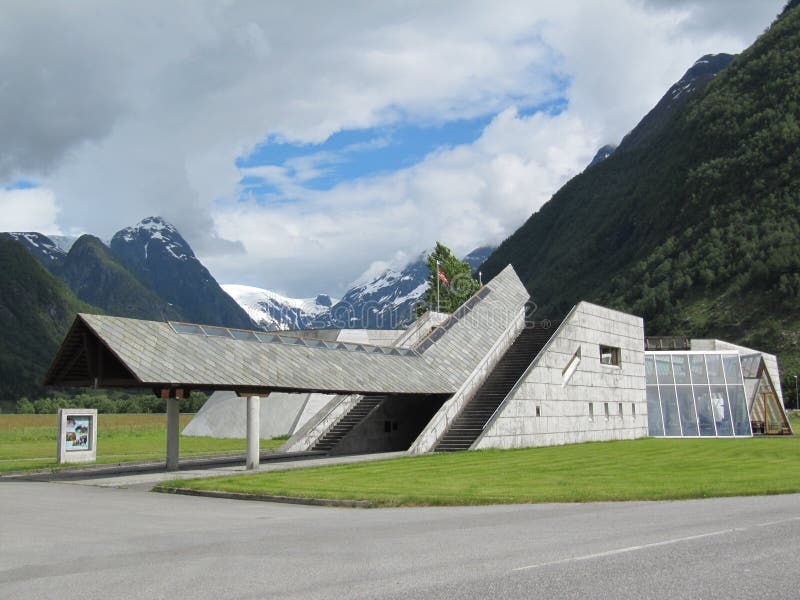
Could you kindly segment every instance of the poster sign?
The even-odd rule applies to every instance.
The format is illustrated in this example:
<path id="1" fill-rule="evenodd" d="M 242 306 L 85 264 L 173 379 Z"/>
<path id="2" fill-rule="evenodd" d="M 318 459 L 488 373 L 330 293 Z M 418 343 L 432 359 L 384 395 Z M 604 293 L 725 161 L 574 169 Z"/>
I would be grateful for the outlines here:
<path id="1" fill-rule="evenodd" d="M 94 462 L 96 458 L 97 426 L 97 409 L 59 409 L 59 427 L 57 456 L 59 464 L 70 463 L 79 463 Z"/>
<path id="2" fill-rule="evenodd" d="M 78 451 L 86 451 L 90 450 L 89 437 L 92 417 L 88 415 L 66 416 L 65 437 L 65 449 L 67 452 Z"/>

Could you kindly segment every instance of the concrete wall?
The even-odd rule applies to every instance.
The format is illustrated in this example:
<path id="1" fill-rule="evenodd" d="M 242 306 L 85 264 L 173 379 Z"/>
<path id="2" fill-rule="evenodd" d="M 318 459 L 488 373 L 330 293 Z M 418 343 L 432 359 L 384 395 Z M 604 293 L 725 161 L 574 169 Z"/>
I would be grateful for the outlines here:
<path id="1" fill-rule="evenodd" d="M 342 329 L 337 337 L 337 341 L 341 342 L 383 346 L 393 346 L 398 338 L 405 332 L 402 330 L 379 330 L 357 329 Z"/>
<path id="2" fill-rule="evenodd" d="M 332 454 L 350 454 L 370 452 L 390 452 L 407 450 L 411 444 L 443 403 L 442 398 L 414 397 L 390 397 L 384 400 L 360 423 L 349 432 L 334 449 Z"/>
<path id="3" fill-rule="evenodd" d="M 246 399 L 238 397 L 232 391 L 217 391 L 212 394 L 201 409 L 184 429 L 182 434 L 188 436 L 203 436 L 223 438 L 246 438 Z M 273 393 L 260 401 L 260 437 L 264 439 L 290 434 L 308 418 L 306 408 L 310 404 L 318 407 L 319 401 L 318 397 L 311 402 L 311 396 L 331 397 L 318 394 L 303 394 Z"/>
<path id="4" fill-rule="evenodd" d="M 639 438 L 648 435 L 644 361 L 644 326 L 641 318 L 588 303 L 582 302 L 576 306 L 532 364 L 473 446 L 474 449 L 532 447 L 584 442 Z M 600 361 L 600 344 L 620 349 L 621 367 L 604 365 Z M 581 358 L 571 377 L 565 382 L 564 370 L 579 349 Z M 593 405 L 594 417 L 589 416 L 589 403 Z M 607 402 L 610 416 L 604 412 Z"/>
<path id="5" fill-rule="evenodd" d="M 736 350 L 740 355 L 755 354 L 761 354 L 772 381 L 781 404 L 783 406 L 783 398 L 778 361 L 776 356 L 771 354 L 719 340 L 713 339 L 691 339 L 691 349 L 699 351 L 711 351 Z"/>
<path id="6" fill-rule="evenodd" d="M 436 327 L 442 324 L 450 315 L 433 311 L 428 311 L 422 315 L 400 336 L 393 342 L 399 347 L 409 348 L 414 346 L 423 339 Z"/>

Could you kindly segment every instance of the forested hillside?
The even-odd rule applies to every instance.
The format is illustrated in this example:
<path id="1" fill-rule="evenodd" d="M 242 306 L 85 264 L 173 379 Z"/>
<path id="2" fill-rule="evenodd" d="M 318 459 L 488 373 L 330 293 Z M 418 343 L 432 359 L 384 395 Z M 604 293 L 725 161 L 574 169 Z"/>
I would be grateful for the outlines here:
<path id="1" fill-rule="evenodd" d="M 539 307 L 540 316 L 561 316 L 580 298 L 635 312 L 647 319 L 647 334 L 683 333 L 694 336 L 716 336 L 779 353 L 786 384 L 800 369 L 800 96 L 800 3 L 793 1 L 772 27 L 703 89 L 698 91 L 657 131 L 638 140 L 635 149 L 620 150 L 569 182 L 498 249 L 482 267 L 490 277 L 510 262 L 515 266 Z"/>
<path id="2" fill-rule="evenodd" d="M 10 239 L 0 239 L 0 271 L 3 275 L 0 279 L 0 327 L 3 342 L 0 346 L 0 401 L 13 404 L 21 395 L 36 396 L 43 392 L 41 382 L 47 368 L 77 312 L 99 312 L 97 309 L 77 300 L 67 286 L 50 274 L 20 242 Z"/>
<path id="3" fill-rule="evenodd" d="M 79 299 L 98 307 L 108 314 L 133 318 L 161 320 L 167 318 L 179 320 L 181 315 L 168 303 L 160 298 L 138 280 L 112 256 L 108 248 L 96 237 L 89 235 L 83 235 L 74 244 L 54 273 L 64 281 Z"/>

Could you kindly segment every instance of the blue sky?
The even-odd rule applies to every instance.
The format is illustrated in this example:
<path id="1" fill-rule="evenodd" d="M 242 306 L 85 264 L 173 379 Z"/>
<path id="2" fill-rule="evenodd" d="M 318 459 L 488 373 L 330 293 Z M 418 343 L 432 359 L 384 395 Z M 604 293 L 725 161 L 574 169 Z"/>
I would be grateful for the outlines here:
<path id="1" fill-rule="evenodd" d="M 433 152 L 475 143 L 498 113 L 492 113 L 473 117 L 434 123 L 417 122 L 409 120 L 363 129 L 347 129 L 335 133 L 321 143 L 292 143 L 282 140 L 277 136 L 269 136 L 245 156 L 237 157 L 235 165 L 246 174 L 249 169 L 266 166 L 283 167 L 290 178 L 301 176 L 294 164 L 314 165 L 316 175 L 309 179 L 299 178 L 304 189 L 324 191 L 346 182 L 389 173 L 408 168 L 420 162 Z M 271 202 L 293 202 L 293 198 L 284 196 L 280 187 L 266 180 L 263 176 L 245 174 L 239 181 L 242 200 L 267 200 Z M 516 107 L 518 114 L 522 117 L 542 113 L 555 117 L 567 108 L 569 102 L 564 95 L 569 81 L 554 79 L 558 85 L 555 99 L 541 104 Z M 509 97 L 508 104 L 515 100 Z"/>
<path id="2" fill-rule="evenodd" d="M 23 179 L 19 179 L 3 187 L 4 190 L 17 190 L 34 189 L 39 185 L 29 180 Z"/>

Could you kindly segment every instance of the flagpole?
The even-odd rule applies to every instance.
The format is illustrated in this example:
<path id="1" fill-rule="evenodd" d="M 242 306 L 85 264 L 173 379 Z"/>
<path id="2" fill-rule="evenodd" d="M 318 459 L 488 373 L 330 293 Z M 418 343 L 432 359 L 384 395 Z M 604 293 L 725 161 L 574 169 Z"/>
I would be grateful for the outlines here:
<path id="1" fill-rule="evenodd" d="M 440 293 L 439 289 L 440 285 L 439 268 L 440 264 L 438 258 L 436 261 L 437 273 L 436 272 L 437 287 L 437 312 L 440 312 Z"/>

